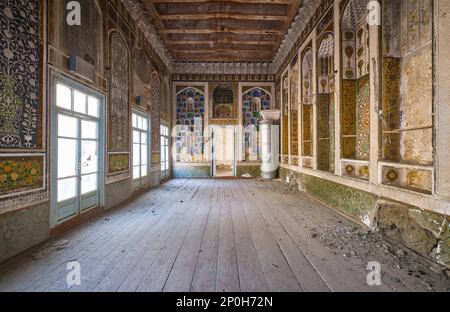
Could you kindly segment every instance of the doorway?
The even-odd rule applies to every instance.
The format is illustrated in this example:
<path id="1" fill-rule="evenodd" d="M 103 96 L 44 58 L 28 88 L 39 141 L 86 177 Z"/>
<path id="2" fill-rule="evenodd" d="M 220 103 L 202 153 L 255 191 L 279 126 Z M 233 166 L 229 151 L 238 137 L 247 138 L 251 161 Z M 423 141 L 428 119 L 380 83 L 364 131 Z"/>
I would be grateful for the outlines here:
<path id="1" fill-rule="evenodd" d="M 67 79 L 61 77 L 54 79 L 53 90 L 51 140 L 52 147 L 51 154 L 51 189 L 52 227 L 104 204 L 104 178 L 103 169 L 104 149 L 103 110 L 104 96 L 86 87 Z"/>
<path id="2" fill-rule="evenodd" d="M 219 126 L 215 125 L 210 127 L 212 128 L 212 155 L 211 159 L 212 175 L 214 177 L 232 177 L 236 176 L 236 157 L 235 153 L 236 149 L 236 126 L 232 125 Z"/>
<path id="3" fill-rule="evenodd" d="M 140 113 L 136 111 L 132 111 L 132 116 L 133 145 L 133 152 L 132 156 L 133 160 L 133 191 L 147 186 L 149 181 L 148 173 L 149 169 L 149 123 L 149 119 L 144 113 Z"/>

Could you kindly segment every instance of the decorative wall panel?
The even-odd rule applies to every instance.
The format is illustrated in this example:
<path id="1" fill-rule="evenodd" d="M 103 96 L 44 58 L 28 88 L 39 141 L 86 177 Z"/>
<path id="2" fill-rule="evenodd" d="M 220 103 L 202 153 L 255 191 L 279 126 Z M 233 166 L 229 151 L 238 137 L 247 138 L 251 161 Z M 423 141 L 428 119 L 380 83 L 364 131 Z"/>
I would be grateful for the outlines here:
<path id="1" fill-rule="evenodd" d="M 289 115 L 289 102 L 288 85 L 289 83 L 287 73 L 282 79 L 282 98 L 281 109 L 282 113 L 281 120 L 282 142 L 281 146 L 282 150 L 282 163 L 288 163 L 289 159 Z"/>
<path id="2" fill-rule="evenodd" d="M 108 162 L 109 164 L 109 172 L 112 174 L 116 174 L 124 172 L 127 172 L 130 168 L 130 154 L 128 153 L 110 153 Z"/>
<path id="3" fill-rule="evenodd" d="M 433 185 L 433 170 L 415 168 L 399 167 L 389 166 L 387 165 L 382 167 L 382 180 L 383 184 L 395 186 L 409 189 L 415 191 L 431 194 Z"/>
<path id="4" fill-rule="evenodd" d="M 41 9 L 39 0 L 21 1 L 5 0 L 0 2 L 0 125 L 0 148 L 29 150 L 42 148 L 42 129 L 41 68 L 40 19 Z"/>
<path id="5" fill-rule="evenodd" d="M 65 16 L 67 16 L 67 4 L 72 0 L 54 0 L 54 6 L 57 7 L 59 12 L 54 15 L 55 23 L 56 28 L 51 31 L 61 36 L 61 47 L 69 54 L 73 54 L 83 59 L 94 66 L 100 72 L 100 49 L 102 22 L 101 15 L 96 4 L 97 0 L 78 0 L 81 6 L 81 25 L 73 26 L 67 24 Z"/>
<path id="6" fill-rule="evenodd" d="M 242 124 L 244 128 L 244 137 L 243 141 L 244 145 L 244 160 L 259 160 L 260 149 L 259 134 L 259 123 L 262 119 L 261 110 L 271 109 L 272 97 L 270 93 L 271 89 L 267 90 L 257 87 L 247 87 L 243 89 L 244 94 L 242 97 Z"/>
<path id="7" fill-rule="evenodd" d="M 0 155 L 0 198 L 6 197 L 12 194 L 17 195 L 45 189 L 45 155 L 10 155 Z"/>
<path id="8" fill-rule="evenodd" d="M 161 100 L 161 83 L 157 73 L 153 73 L 151 77 L 151 100 L 152 98 L 151 105 L 151 117 L 152 139 L 152 153 L 160 153 L 160 126 L 161 122 L 160 118 Z"/>
<path id="9" fill-rule="evenodd" d="M 235 97 L 232 87 L 226 84 L 222 84 L 218 86 L 213 90 L 212 100 L 213 106 L 213 118 L 233 118 L 234 114 Z"/>
<path id="10" fill-rule="evenodd" d="M 355 153 L 356 159 L 363 160 L 369 160 L 370 154 L 370 93 L 369 76 L 367 75 L 357 80 L 357 87 L 356 110 L 356 149 Z"/>
<path id="11" fill-rule="evenodd" d="M 383 158 L 388 161 L 401 162 L 412 164 L 429 165 L 433 164 L 432 105 L 432 66 L 432 49 L 430 29 L 431 25 L 430 13 L 431 9 L 431 1 L 426 0 L 402 1 L 396 5 L 389 3 L 383 11 L 384 20 L 383 37 L 384 54 L 383 61 L 383 114 L 382 118 L 383 130 Z M 393 51 L 392 47 L 398 47 L 399 52 Z M 402 21 L 395 23 L 395 19 Z M 392 53 L 397 57 L 391 57 Z"/>
<path id="12" fill-rule="evenodd" d="M 109 152 L 129 152 L 129 55 L 126 42 L 119 32 L 115 31 L 110 34 L 109 50 L 110 60 L 110 71 L 108 127 L 109 144 L 108 147 Z"/>
<path id="13" fill-rule="evenodd" d="M 301 82 L 302 86 L 301 90 L 302 110 L 302 121 L 303 139 L 302 137 L 303 145 L 302 152 L 303 156 L 312 156 L 313 154 L 312 139 L 313 141 L 313 130 L 312 128 L 313 124 L 312 120 L 313 116 L 312 101 L 312 95 L 313 63 L 313 53 L 311 48 L 307 48 L 306 52 L 304 53 L 302 62 L 301 71 L 302 73 L 301 78 L 302 78 Z"/>
<path id="14" fill-rule="evenodd" d="M 251 125 L 259 126 L 259 121 L 262 120 L 261 113 L 260 115 L 261 110 L 266 110 L 271 108 L 271 96 L 270 92 L 258 87 L 256 87 L 244 92 L 242 102 L 243 118 L 242 122 L 244 127 Z"/>
<path id="15" fill-rule="evenodd" d="M 259 133 L 259 123 L 262 119 L 261 112 L 263 110 L 267 110 L 271 108 L 272 98 L 270 91 L 271 91 L 270 86 L 268 91 L 259 87 L 243 87 L 242 108 L 242 124 L 244 128 L 244 136 L 243 140 L 244 148 L 244 159 L 247 161 L 259 159 L 260 150 Z"/>
<path id="16" fill-rule="evenodd" d="M 364 180 L 368 180 L 369 178 L 369 162 L 364 162 L 348 161 L 346 160 L 341 162 L 341 171 L 344 176 L 362 179 Z"/>
<path id="17" fill-rule="evenodd" d="M 134 104 L 138 104 L 137 99 L 138 95 L 140 98 L 140 102 L 139 106 L 147 111 L 151 111 L 150 81 L 151 65 L 150 61 L 145 51 L 142 47 L 135 46 L 133 56 L 134 60 L 133 73 L 134 100 Z"/>
<path id="18" fill-rule="evenodd" d="M 330 33 L 324 34 L 319 43 L 318 54 L 317 79 L 318 79 L 317 92 L 317 119 L 318 125 L 317 142 L 318 150 L 317 161 L 318 169 L 320 170 L 334 172 L 334 126 L 334 71 L 334 36 Z"/>
<path id="19" fill-rule="evenodd" d="M 372 194 L 345 186 L 332 182 L 304 174 L 300 174 L 300 188 L 318 198 L 327 204 L 342 211 L 360 221 L 368 225 L 370 225 L 374 217 L 375 217 L 377 197 Z"/>
<path id="20" fill-rule="evenodd" d="M 205 111 L 205 98 L 204 91 L 193 87 L 182 88 L 177 93 L 176 101 L 177 105 L 176 110 L 176 122 L 177 126 L 176 135 L 176 147 L 177 153 L 176 157 L 178 162 L 203 161 L 204 144 L 203 139 Z"/>
<path id="21" fill-rule="evenodd" d="M 367 10 L 368 0 L 350 0 L 346 4 L 341 21 L 342 37 L 341 35 L 342 63 L 341 77 L 342 95 L 341 102 L 342 154 L 343 158 L 348 159 L 368 160 L 370 141 L 369 135 L 370 129 L 370 118 L 369 114 L 370 110 L 369 77 L 369 34 L 367 22 Z M 359 175 L 357 166 L 352 164 L 343 164 L 344 169 L 343 174 L 347 176 L 366 178 L 366 175 Z"/>
<path id="22" fill-rule="evenodd" d="M 401 59 L 392 57 L 383 57 L 383 116 L 382 120 L 383 136 L 383 159 L 385 160 L 399 162 L 400 160 L 399 139 L 400 137 L 398 133 L 392 132 L 400 128 L 400 69 Z"/>
<path id="23" fill-rule="evenodd" d="M 342 91 L 341 114 L 341 118 L 342 126 L 341 124 L 342 134 L 342 154 L 344 158 L 351 159 L 355 158 L 356 140 L 356 84 L 354 80 L 343 79 L 341 85 Z"/>

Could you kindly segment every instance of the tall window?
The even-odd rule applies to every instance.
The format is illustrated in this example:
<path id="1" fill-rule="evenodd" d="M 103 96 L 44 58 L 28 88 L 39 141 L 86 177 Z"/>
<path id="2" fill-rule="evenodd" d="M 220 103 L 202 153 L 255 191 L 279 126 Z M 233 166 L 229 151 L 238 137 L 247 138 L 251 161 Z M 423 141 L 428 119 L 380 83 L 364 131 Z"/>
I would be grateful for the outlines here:
<path id="1" fill-rule="evenodd" d="M 133 140 L 133 187 L 138 188 L 142 187 L 148 184 L 148 159 L 149 151 L 148 118 L 144 115 L 133 113 L 132 116 Z"/>
<path id="2" fill-rule="evenodd" d="M 67 82 L 62 83 L 57 82 L 55 88 L 55 107 L 52 126 L 52 145 L 56 147 L 52 152 L 52 156 L 55 161 L 51 164 L 53 172 L 51 183 L 54 191 L 52 195 L 52 204 L 54 208 L 53 222 L 57 224 L 100 205 L 103 161 L 101 134 L 102 128 L 101 120 L 102 112 L 101 97 L 86 88 L 79 88 L 74 84 Z"/>
<path id="3" fill-rule="evenodd" d="M 167 126 L 161 125 L 161 177 L 164 179 L 169 177 L 169 156 L 170 158 L 169 149 L 169 129 Z"/>

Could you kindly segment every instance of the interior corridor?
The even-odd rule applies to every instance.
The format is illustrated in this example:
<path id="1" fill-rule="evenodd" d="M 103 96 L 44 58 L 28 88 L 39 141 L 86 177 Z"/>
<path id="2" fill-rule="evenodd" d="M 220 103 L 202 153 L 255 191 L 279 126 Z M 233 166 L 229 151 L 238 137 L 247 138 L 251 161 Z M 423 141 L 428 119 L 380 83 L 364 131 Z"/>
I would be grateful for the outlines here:
<path id="1" fill-rule="evenodd" d="M 333 210 L 305 196 L 288 194 L 275 183 L 253 180 L 232 180 L 182 179 L 172 181 L 153 191 L 143 194 L 131 202 L 71 231 L 63 236 L 12 259 L 0 267 L 0 291 L 221 291 L 412 291 L 449 290 L 448 282 L 436 266 L 416 255 L 382 241 L 375 234 L 339 215 Z M 68 288 L 66 278 L 68 271 L 66 266 L 69 261 L 78 261 L 81 267 L 82 285 Z M 369 286 L 367 282 L 367 265 L 369 261 L 379 261 L 381 265 L 381 286 Z"/>

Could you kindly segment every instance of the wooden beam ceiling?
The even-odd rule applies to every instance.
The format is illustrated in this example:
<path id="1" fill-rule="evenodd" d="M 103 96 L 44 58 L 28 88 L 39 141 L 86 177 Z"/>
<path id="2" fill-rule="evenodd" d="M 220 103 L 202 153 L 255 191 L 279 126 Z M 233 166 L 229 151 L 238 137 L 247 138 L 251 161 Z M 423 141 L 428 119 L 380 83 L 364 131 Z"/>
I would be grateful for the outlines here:
<path id="1" fill-rule="evenodd" d="M 301 5 L 302 0 L 163 0 L 143 0 L 146 9 L 169 50 L 176 61 L 227 61 L 268 62 L 272 60 Z"/>

